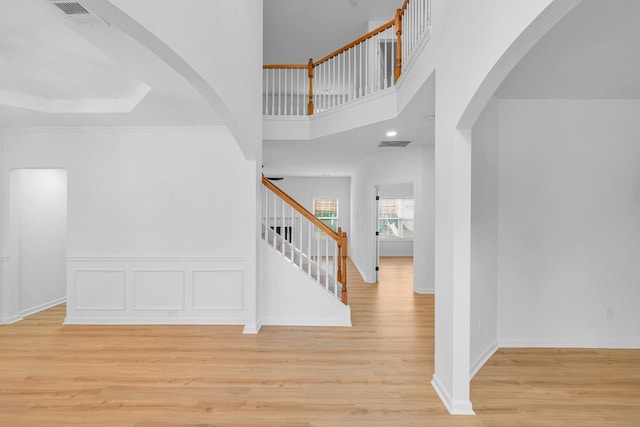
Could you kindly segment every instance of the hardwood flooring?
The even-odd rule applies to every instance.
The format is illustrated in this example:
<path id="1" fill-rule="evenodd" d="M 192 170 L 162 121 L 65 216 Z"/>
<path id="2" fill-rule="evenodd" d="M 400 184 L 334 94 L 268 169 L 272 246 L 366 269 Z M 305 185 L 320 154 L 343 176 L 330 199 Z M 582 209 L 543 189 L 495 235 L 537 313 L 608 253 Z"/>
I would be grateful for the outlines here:
<path id="1" fill-rule="evenodd" d="M 383 258 L 380 284 L 364 284 L 351 263 L 349 273 L 349 296 L 353 321 L 353 328 L 264 327 L 258 335 L 241 335 L 241 326 L 86 326 L 62 325 L 65 306 L 58 306 L 11 325 L 0 326 L 0 426 L 309 426 L 640 426 L 640 351 L 501 349 L 472 381 L 472 400 L 477 417 L 449 416 L 429 383 L 433 370 L 433 296 L 413 294 L 410 258 Z"/>

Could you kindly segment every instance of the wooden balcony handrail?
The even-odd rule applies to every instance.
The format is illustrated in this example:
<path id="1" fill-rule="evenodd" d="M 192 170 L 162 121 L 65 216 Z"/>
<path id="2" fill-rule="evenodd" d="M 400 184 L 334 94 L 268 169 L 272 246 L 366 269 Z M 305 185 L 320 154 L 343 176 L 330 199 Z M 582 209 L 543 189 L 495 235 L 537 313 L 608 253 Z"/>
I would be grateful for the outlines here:
<path id="1" fill-rule="evenodd" d="M 328 55 L 319 60 L 314 63 L 314 67 L 319 65 L 342 53 L 363 42 L 370 38 L 371 38 L 393 26 L 395 21 L 395 18 L 390 21 L 386 23 L 364 35 L 352 42 L 342 47 Z"/>
<path id="2" fill-rule="evenodd" d="M 307 64 L 265 64 L 264 66 L 263 64 L 263 69 L 307 69 Z"/>
<path id="3" fill-rule="evenodd" d="M 319 60 L 312 63 L 314 68 L 338 55 L 339 55 L 370 38 L 371 38 L 393 26 L 395 22 L 395 18 L 375 29 L 352 42 L 340 48 Z M 262 69 L 306 69 L 309 64 L 264 64 Z"/>
<path id="4" fill-rule="evenodd" d="M 275 70 L 283 70 L 286 89 L 287 75 L 293 70 L 306 70 L 309 81 L 309 88 L 307 93 L 303 94 L 298 82 L 296 96 L 303 96 L 308 98 L 306 115 L 311 116 L 317 111 L 323 111 L 336 105 L 343 105 L 345 99 L 350 100 L 357 99 L 372 92 L 381 90 L 380 86 L 385 88 L 398 82 L 401 75 L 404 64 L 409 58 L 402 55 L 411 55 L 416 40 L 412 39 L 403 40 L 416 34 L 416 25 L 412 20 L 402 23 L 407 20 L 406 14 L 410 14 L 412 10 L 409 5 L 418 0 L 404 0 L 401 7 L 397 9 L 393 18 L 372 31 L 345 45 L 315 62 L 311 58 L 307 64 L 273 64 L 263 65 L 263 70 L 272 70 L 280 76 L 280 71 Z M 344 91 L 338 96 L 332 93 L 325 87 L 332 84 L 337 85 L 331 80 L 323 80 L 324 76 L 331 73 L 331 67 L 327 70 L 323 68 L 315 69 L 333 59 L 338 58 L 342 55 L 347 56 L 351 49 L 355 49 L 354 57 L 358 56 L 357 47 L 362 44 L 366 47 L 378 35 L 392 30 L 394 37 L 387 33 L 389 37 L 395 38 L 395 58 L 390 58 L 393 64 L 390 68 L 392 83 L 387 83 L 387 65 L 384 65 L 384 79 L 377 75 L 375 70 L 360 71 L 359 83 L 355 84 L 357 78 L 355 70 L 359 64 L 353 63 L 354 70 L 353 74 L 354 86 L 350 87 L 350 93 L 345 92 L 344 87 L 338 89 Z M 293 105 L 293 99 L 285 90 L 284 95 L 270 94 L 274 100 L 278 97 L 278 108 L 284 101 L 284 109 L 291 109 Z M 314 76 L 320 91 L 320 97 L 316 96 L 315 102 L 319 105 L 314 105 Z M 296 115 L 305 114 L 303 110 L 299 108 L 301 101 L 295 101 Z M 340 84 L 351 81 L 347 75 L 337 77 Z M 353 61 L 350 57 L 341 63 L 337 60 L 338 66 L 349 63 L 348 68 Z M 425 0 L 425 5 L 419 10 L 430 9 L 430 0 Z M 430 27 L 430 11 L 426 21 Z M 403 49 L 403 43 L 408 43 L 408 49 Z M 360 57 L 368 54 L 360 50 Z M 275 108 L 272 100 L 272 114 Z M 302 74 L 294 74 L 299 79 Z M 403 34 L 403 25 L 405 29 L 407 34 Z M 377 84 L 371 79 L 378 79 Z M 388 50 L 385 46 L 384 55 Z M 361 61 L 360 68 L 364 67 Z"/>

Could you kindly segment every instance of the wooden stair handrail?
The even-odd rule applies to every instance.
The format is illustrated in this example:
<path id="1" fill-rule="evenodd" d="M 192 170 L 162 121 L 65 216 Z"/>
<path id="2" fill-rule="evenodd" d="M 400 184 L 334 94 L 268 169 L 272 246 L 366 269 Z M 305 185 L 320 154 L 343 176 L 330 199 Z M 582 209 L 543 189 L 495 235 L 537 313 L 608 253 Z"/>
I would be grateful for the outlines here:
<path id="1" fill-rule="evenodd" d="M 341 239 L 338 233 L 321 221 L 313 214 L 301 205 L 282 190 L 265 177 L 262 175 L 262 183 L 274 193 L 289 204 L 297 211 L 315 225 L 323 231 L 339 244 L 341 244 Z"/>

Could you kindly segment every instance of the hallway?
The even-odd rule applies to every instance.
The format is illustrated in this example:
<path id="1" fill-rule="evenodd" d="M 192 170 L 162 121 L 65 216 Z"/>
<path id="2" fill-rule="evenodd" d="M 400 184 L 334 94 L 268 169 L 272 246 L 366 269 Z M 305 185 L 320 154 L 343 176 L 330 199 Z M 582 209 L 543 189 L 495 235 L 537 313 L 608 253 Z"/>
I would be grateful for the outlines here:
<path id="1" fill-rule="evenodd" d="M 530 425 L 633 426 L 640 420 L 640 351 L 598 350 L 500 350 L 473 380 L 471 397 L 478 417 L 450 417 L 429 383 L 433 368 L 433 295 L 419 295 L 412 292 L 411 258 L 383 258 L 380 284 L 363 284 L 352 263 L 349 272 L 349 297 L 353 318 L 353 328 L 264 327 L 258 335 L 241 335 L 242 326 L 63 326 L 64 306 L 58 306 L 12 325 L 0 326 L 0 426 L 77 425 L 140 426 L 199 425 L 228 426 L 310 425 L 411 426 L 512 426 Z"/>

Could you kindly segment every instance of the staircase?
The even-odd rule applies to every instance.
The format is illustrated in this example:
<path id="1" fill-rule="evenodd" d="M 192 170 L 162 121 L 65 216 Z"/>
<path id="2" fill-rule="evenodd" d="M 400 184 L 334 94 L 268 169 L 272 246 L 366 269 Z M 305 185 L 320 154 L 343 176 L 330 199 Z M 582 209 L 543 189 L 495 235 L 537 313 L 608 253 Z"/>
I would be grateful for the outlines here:
<path id="1" fill-rule="evenodd" d="M 333 230 L 294 200 L 269 180 L 263 177 L 262 230 L 262 238 L 266 245 L 277 252 L 294 267 L 305 273 L 308 277 L 329 294 L 346 305 L 347 297 L 346 263 L 348 242 L 347 235 L 339 227 L 337 231 Z"/>

